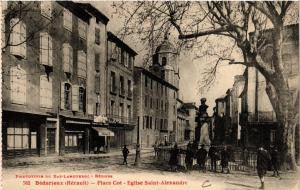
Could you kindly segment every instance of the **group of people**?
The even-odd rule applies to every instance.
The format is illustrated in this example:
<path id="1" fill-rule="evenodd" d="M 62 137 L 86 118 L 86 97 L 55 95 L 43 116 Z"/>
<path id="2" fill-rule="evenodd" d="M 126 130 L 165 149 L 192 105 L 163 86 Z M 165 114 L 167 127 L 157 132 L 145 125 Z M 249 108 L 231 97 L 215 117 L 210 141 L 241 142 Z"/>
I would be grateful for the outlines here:
<path id="1" fill-rule="evenodd" d="M 185 152 L 185 160 L 186 168 L 188 171 L 193 169 L 193 160 L 196 159 L 198 165 L 199 171 L 207 172 L 206 171 L 206 162 L 210 157 L 211 169 L 212 173 L 217 171 L 217 161 L 221 159 L 221 168 L 222 168 L 221 172 L 223 173 L 226 171 L 228 174 L 230 171 L 228 165 L 228 164 L 230 157 L 229 150 L 228 152 L 227 146 L 224 146 L 220 154 L 216 147 L 212 145 L 207 152 L 204 144 L 202 144 L 200 149 L 198 149 L 198 144 L 195 140 L 194 143 L 189 142 L 187 146 L 187 148 Z M 172 171 L 176 170 L 176 169 L 178 165 L 178 156 L 180 152 L 176 144 L 175 144 L 174 148 L 171 151 L 171 153 L 169 163 Z"/>

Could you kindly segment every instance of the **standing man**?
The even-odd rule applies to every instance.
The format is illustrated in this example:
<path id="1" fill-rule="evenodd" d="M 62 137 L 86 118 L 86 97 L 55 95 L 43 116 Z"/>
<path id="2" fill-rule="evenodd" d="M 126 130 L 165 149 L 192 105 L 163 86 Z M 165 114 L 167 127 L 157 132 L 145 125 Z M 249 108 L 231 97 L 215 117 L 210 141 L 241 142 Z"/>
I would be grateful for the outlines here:
<path id="1" fill-rule="evenodd" d="M 123 164 L 127 164 L 125 165 L 129 164 L 127 163 L 127 159 L 129 152 L 129 151 L 126 146 L 125 144 L 124 147 L 122 151 L 123 156 L 124 160 L 123 159 Z"/>
<path id="2" fill-rule="evenodd" d="M 257 152 L 257 171 L 261 184 L 260 189 L 264 189 L 264 177 L 266 173 L 268 167 L 268 163 L 270 159 L 268 158 L 270 157 L 266 149 L 265 150 L 261 144 Z"/>
<path id="3" fill-rule="evenodd" d="M 177 171 L 178 160 L 179 150 L 176 143 L 175 142 L 174 149 L 173 147 L 170 153 L 170 157 L 169 164 L 171 168 L 171 171 Z"/>
<path id="4" fill-rule="evenodd" d="M 278 170 L 278 150 L 276 146 L 271 146 L 271 153 L 270 151 L 271 158 L 271 162 L 273 170 L 273 176 L 275 177 L 279 177 L 280 179 L 280 176 Z"/>
<path id="5" fill-rule="evenodd" d="M 209 150 L 209 154 L 208 152 L 211 162 L 211 170 L 212 172 L 216 172 L 216 168 L 217 156 L 218 158 L 216 147 L 213 145 L 212 145 Z"/>
<path id="6" fill-rule="evenodd" d="M 230 173 L 228 165 L 229 160 L 230 156 L 229 152 L 228 151 L 227 147 L 225 144 L 224 148 L 221 153 L 221 161 L 222 171 L 220 172 L 224 173 L 224 169 L 228 170 L 227 171 L 227 173 Z"/>
<path id="7" fill-rule="evenodd" d="M 204 148 L 204 144 L 202 144 L 200 149 L 198 150 L 197 155 L 197 163 L 199 166 L 200 170 L 203 170 L 201 171 L 206 172 L 205 161 L 206 163 L 207 152 Z"/>
<path id="8" fill-rule="evenodd" d="M 191 170 L 193 165 L 193 155 L 192 144 L 189 142 L 187 146 L 186 155 L 185 159 L 186 167 L 187 170 Z"/>

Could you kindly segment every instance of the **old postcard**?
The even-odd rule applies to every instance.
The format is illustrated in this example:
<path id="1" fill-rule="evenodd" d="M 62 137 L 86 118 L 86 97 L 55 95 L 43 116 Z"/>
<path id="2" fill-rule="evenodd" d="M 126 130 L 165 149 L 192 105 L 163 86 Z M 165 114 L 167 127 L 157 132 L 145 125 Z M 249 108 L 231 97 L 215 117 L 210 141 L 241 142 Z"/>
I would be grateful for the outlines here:
<path id="1" fill-rule="evenodd" d="M 299 71 L 299 1 L 76 1 L 1 1 L 1 88 L 2 189 L 73 189 L 186 190 L 206 189 L 226 190 L 263 189 L 300 190 Z"/>

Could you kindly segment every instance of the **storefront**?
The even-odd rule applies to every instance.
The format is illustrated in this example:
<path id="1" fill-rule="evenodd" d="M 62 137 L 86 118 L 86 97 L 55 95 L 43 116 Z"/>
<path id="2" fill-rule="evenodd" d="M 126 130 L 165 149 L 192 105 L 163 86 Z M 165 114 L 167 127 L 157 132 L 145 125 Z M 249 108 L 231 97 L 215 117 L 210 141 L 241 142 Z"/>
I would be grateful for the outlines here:
<path id="1" fill-rule="evenodd" d="M 114 137 L 115 136 L 114 132 L 102 126 L 103 127 L 92 127 L 91 136 L 92 142 L 89 144 L 91 144 L 91 148 L 90 148 L 94 153 L 105 152 L 109 152 L 110 150 L 110 138 Z"/>
<path id="2" fill-rule="evenodd" d="M 41 145 L 41 141 L 45 140 L 43 135 L 45 127 L 45 116 L 36 115 L 30 114 L 26 114 L 11 112 L 3 112 L 2 123 L 2 149 L 4 158 L 10 158 L 32 156 L 38 156 L 43 154 L 44 149 Z"/>
<path id="3" fill-rule="evenodd" d="M 65 153 L 84 153 L 88 152 L 87 147 L 89 139 L 89 127 L 91 123 L 87 121 L 82 121 L 66 120 L 65 124 L 64 133 L 64 145 Z"/>

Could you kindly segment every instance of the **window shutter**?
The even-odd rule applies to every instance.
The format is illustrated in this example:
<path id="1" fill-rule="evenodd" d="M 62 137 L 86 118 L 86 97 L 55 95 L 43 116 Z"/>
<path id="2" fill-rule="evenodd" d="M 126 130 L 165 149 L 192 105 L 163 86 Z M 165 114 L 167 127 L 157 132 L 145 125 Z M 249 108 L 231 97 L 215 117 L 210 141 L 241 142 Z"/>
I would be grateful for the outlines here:
<path id="1" fill-rule="evenodd" d="M 65 100 L 64 94 L 65 88 L 64 90 L 65 83 L 63 82 L 61 82 L 61 94 L 60 107 L 61 109 L 65 109 L 64 104 L 65 106 L 64 102 Z"/>
<path id="2" fill-rule="evenodd" d="M 70 72 L 70 64 L 69 66 L 70 61 L 70 57 L 69 46 L 68 44 L 63 44 L 63 64 L 64 72 Z"/>
<path id="3" fill-rule="evenodd" d="M 41 5 L 41 14 L 46 17 L 50 19 L 52 15 L 52 6 L 51 1 L 47 2 L 43 2 L 42 0 Z"/>
<path id="4" fill-rule="evenodd" d="M 52 108 L 52 104 L 53 102 L 52 99 L 53 101 L 52 94 L 52 78 L 49 78 L 49 79 L 47 87 L 47 100 L 48 108 Z"/>
<path id="5" fill-rule="evenodd" d="M 40 106 L 43 107 L 47 107 L 46 101 L 47 91 L 46 92 L 47 81 L 46 81 L 47 79 L 45 75 L 41 76 L 40 77 Z"/>
<path id="6" fill-rule="evenodd" d="M 44 65 L 48 65 L 47 52 L 48 48 L 48 44 L 47 33 L 40 33 L 40 64 Z"/>
<path id="7" fill-rule="evenodd" d="M 22 22 L 20 22 L 20 31 L 21 31 L 20 35 L 21 33 L 20 38 L 20 44 L 21 42 L 20 50 L 21 50 L 20 52 L 22 57 L 26 57 L 26 25 Z"/>
<path id="8" fill-rule="evenodd" d="M 20 68 L 13 67 L 15 68 L 11 68 L 11 99 L 12 103 L 21 104 L 26 104 L 26 73 L 23 69 L 22 71 Z"/>
<path id="9" fill-rule="evenodd" d="M 96 73 L 95 78 L 95 93 L 100 93 L 100 74 L 98 73 Z"/>
<path id="10" fill-rule="evenodd" d="M 69 72 L 72 73 L 73 73 L 73 50 L 71 46 L 69 46 Z"/>
<path id="11" fill-rule="evenodd" d="M 10 41 L 9 43 L 13 45 L 17 44 L 19 43 L 20 37 L 19 36 L 21 31 L 20 30 L 19 19 L 15 18 L 13 18 L 12 20 L 11 18 L 10 25 L 10 31 L 11 29 L 10 37 Z M 10 46 L 10 50 L 11 54 L 15 55 L 19 55 L 20 53 L 20 46 Z"/>
<path id="12" fill-rule="evenodd" d="M 53 46 L 52 42 L 52 38 L 49 34 L 48 37 L 48 47 L 49 45 L 48 52 L 48 64 L 49 66 L 53 66 L 53 51 L 52 44 Z"/>
<path id="13" fill-rule="evenodd" d="M 79 109 L 79 89 L 78 85 L 72 85 L 72 111 L 78 111 Z"/>

